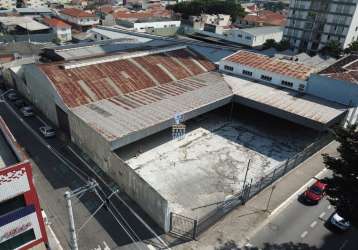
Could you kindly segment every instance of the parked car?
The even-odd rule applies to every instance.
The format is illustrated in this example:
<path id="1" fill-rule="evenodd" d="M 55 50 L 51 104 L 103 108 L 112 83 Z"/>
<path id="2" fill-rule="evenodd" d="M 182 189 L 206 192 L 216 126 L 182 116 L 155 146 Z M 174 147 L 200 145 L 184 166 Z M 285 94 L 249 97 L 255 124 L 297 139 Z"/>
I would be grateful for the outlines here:
<path id="1" fill-rule="evenodd" d="M 24 117 L 29 117 L 34 115 L 34 112 L 32 107 L 30 106 L 26 106 L 22 108 L 21 109 L 21 113 L 22 113 Z"/>
<path id="2" fill-rule="evenodd" d="M 42 133 L 45 138 L 47 138 L 54 137 L 56 134 L 56 130 L 53 128 L 49 126 L 43 126 L 39 128 L 40 132 Z"/>
<path id="3" fill-rule="evenodd" d="M 25 106 L 26 104 L 24 100 L 20 99 L 19 99 L 14 102 L 14 103 L 17 108 L 21 108 Z"/>
<path id="4" fill-rule="evenodd" d="M 330 223 L 337 228 L 343 231 L 346 231 L 350 229 L 351 225 L 349 221 L 345 219 L 336 212 L 330 217 Z"/>
<path id="5" fill-rule="evenodd" d="M 17 94 L 16 92 L 10 92 L 7 96 L 7 98 L 11 101 L 15 101 L 20 99 L 20 98 Z"/>
<path id="6" fill-rule="evenodd" d="M 327 184 L 322 182 L 322 181 L 317 179 L 315 183 L 306 190 L 301 196 L 301 201 L 311 204 L 318 204 L 320 200 L 324 197 L 325 193 L 325 190 L 327 186 Z"/>

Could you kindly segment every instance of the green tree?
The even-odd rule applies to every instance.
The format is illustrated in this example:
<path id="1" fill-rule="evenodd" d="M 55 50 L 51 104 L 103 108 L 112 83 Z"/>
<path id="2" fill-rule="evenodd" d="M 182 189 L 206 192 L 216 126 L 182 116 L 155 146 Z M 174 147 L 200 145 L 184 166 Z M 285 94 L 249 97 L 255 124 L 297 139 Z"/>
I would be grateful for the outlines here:
<path id="1" fill-rule="evenodd" d="M 290 48 L 290 43 L 289 41 L 284 39 L 285 40 L 281 40 L 278 44 L 277 42 L 274 46 L 278 51 L 284 51 Z"/>
<path id="2" fill-rule="evenodd" d="M 262 44 L 263 48 L 264 49 L 269 49 L 276 46 L 276 41 L 273 39 L 267 39 L 263 45 Z"/>
<path id="3" fill-rule="evenodd" d="M 321 52 L 324 54 L 337 58 L 339 58 L 341 54 L 343 51 L 339 42 L 340 41 L 330 40 L 322 50 Z"/>
<path id="4" fill-rule="evenodd" d="M 345 49 L 346 54 L 347 53 L 358 52 L 358 40 L 356 41 L 355 41 L 350 44 L 349 44 L 348 48 Z"/>
<path id="5" fill-rule="evenodd" d="M 325 179 L 328 185 L 326 193 L 330 202 L 337 210 L 340 215 L 350 221 L 354 226 L 358 227 L 358 132 L 356 126 L 351 126 L 347 128 L 339 128 L 335 129 L 335 135 L 336 139 L 340 144 L 337 150 L 339 154 L 339 157 L 333 157 L 326 154 L 323 155 L 324 162 L 328 169 L 332 170 L 333 176 Z"/>
<path id="6" fill-rule="evenodd" d="M 199 15 L 203 13 L 210 14 L 225 14 L 230 15 L 234 22 L 238 17 L 245 16 L 245 12 L 241 5 L 235 0 L 228 0 L 224 1 L 218 0 L 194 0 L 192 1 L 187 1 L 181 2 L 171 6 L 166 7 L 169 9 L 172 9 L 174 12 L 181 13 L 183 18 L 186 19 L 192 15 Z"/>

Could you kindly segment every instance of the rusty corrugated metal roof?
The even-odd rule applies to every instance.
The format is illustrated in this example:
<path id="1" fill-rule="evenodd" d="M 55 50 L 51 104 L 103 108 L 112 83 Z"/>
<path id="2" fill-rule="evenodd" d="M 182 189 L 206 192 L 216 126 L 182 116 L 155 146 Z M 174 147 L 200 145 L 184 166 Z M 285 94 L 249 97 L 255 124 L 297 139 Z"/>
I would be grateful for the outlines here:
<path id="1" fill-rule="evenodd" d="M 255 68 L 271 72 L 290 77 L 302 80 L 306 80 L 309 76 L 314 70 L 312 68 L 302 64 L 286 61 L 280 60 L 282 59 L 271 58 L 267 56 L 242 50 L 226 58 L 225 61 L 228 61 Z"/>
<path id="2" fill-rule="evenodd" d="M 338 61 L 334 64 L 321 71 L 319 74 L 322 75 L 335 79 L 340 80 L 348 81 L 352 83 L 357 84 L 358 82 L 358 55 L 350 55 Z"/>
<path id="3" fill-rule="evenodd" d="M 182 48 L 161 53 L 115 60 L 101 63 L 101 58 L 97 58 L 98 62 L 83 66 L 78 66 L 66 69 L 63 64 L 55 63 L 45 64 L 39 65 L 40 69 L 45 73 L 52 82 L 66 105 L 70 108 L 113 97 L 159 85 L 168 83 L 216 69 L 215 65 L 198 54 L 186 48 Z"/>

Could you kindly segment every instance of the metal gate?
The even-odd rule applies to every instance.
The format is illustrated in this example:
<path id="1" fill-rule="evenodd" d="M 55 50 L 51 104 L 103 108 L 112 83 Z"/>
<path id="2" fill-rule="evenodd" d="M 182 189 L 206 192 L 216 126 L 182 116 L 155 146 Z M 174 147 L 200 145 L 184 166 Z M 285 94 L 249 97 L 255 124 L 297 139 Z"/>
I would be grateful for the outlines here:
<path id="1" fill-rule="evenodd" d="M 180 237 L 190 239 L 194 239 L 195 241 L 197 229 L 197 220 L 180 215 L 179 214 L 171 213 L 170 216 L 170 233 Z"/>

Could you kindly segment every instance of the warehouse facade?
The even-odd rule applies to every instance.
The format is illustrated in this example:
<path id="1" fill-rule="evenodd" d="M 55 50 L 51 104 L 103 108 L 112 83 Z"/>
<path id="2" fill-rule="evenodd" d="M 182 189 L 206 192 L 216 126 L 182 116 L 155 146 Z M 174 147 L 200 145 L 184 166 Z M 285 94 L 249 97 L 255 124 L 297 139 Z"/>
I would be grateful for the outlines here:
<path id="1" fill-rule="evenodd" d="M 204 57 L 185 46 L 168 46 L 130 52 L 124 52 L 77 60 L 25 65 L 21 68 L 22 76 L 13 75 L 14 86 L 55 124 L 70 134 L 72 140 L 121 186 L 126 193 L 134 200 L 165 230 L 169 230 L 170 212 L 174 212 L 166 194 L 157 186 L 150 184 L 145 177 L 139 174 L 138 169 L 126 163 L 119 155 L 122 148 L 173 126 L 175 114 L 183 115 L 183 121 L 187 121 L 235 101 L 294 122 L 300 117 L 303 124 L 315 129 L 323 130 L 339 121 L 345 113 L 344 107 L 327 102 L 323 102 L 317 98 L 296 96 L 295 91 L 273 90 L 267 86 L 217 72 L 215 65 Z M 267 93 L 272 94 L 269 98 L 271 102 L 267 100 Z"/>

